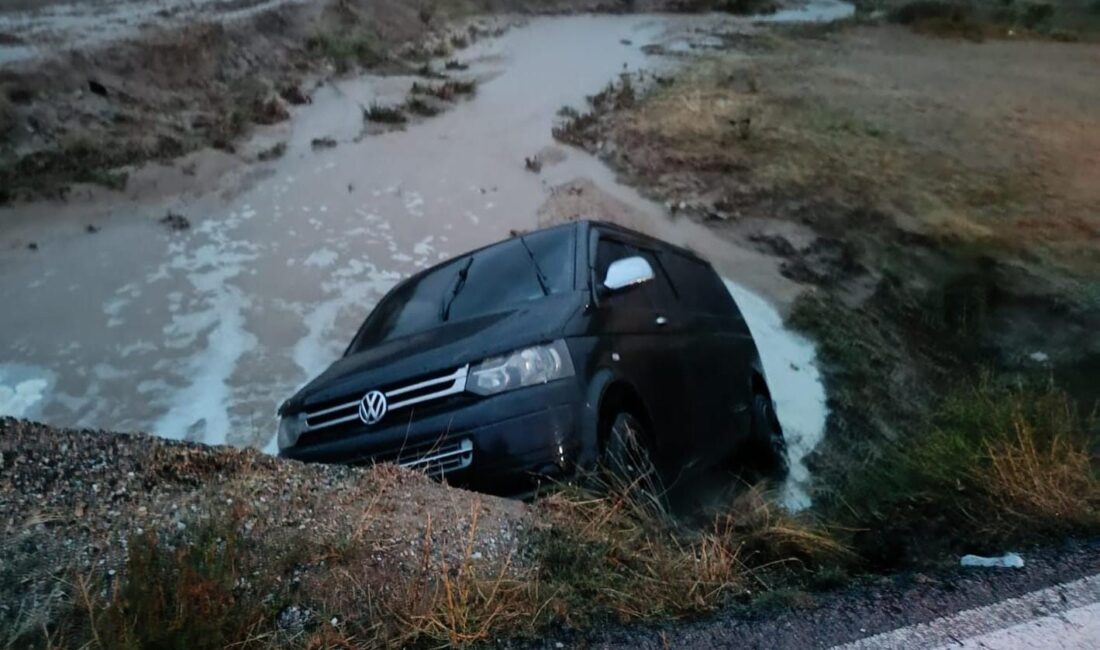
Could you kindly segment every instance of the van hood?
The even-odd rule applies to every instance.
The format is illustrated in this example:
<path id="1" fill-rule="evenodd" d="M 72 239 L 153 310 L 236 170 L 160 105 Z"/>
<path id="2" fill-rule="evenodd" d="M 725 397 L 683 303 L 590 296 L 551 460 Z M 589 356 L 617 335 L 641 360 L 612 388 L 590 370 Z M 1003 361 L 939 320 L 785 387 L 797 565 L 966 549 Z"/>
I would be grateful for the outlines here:
<path id="1" fill-rule="evenodd" d="M 441 325 L 437 327 L 390 340 L 369 349 L 342 357 L 304 387 L 283 408 L 291 412 L 351 396 L 359 396 L 370 390 L 402 383 L 426 375 L 448 372 L 460 366 L 529 345 L 545 342 L 561 337 L 569 320 L 588 300 L 584 291 L 553 295 L 507 310 Z"/>

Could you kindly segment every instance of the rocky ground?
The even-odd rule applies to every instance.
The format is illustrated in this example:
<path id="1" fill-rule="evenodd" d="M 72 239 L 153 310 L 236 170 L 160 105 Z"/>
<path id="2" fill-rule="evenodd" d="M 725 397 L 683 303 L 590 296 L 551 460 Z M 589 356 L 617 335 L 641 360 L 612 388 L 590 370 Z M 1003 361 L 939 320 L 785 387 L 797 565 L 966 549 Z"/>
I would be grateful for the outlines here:
<path id="1" fill-rule="evenodd" d="M 245 574 L 260 590 L 281 586 L 275 615 L 287 619 L 288 634 L 315 622 L 306 601 L 316 610 L 323 603 L 333 610 L 356 594 L 333 591 L 329 565 L 344 565 L 348 583 L 371 585 L 374 598 L 384 598 L 387 586 L 397 587 L 468 564 L 487 574 L 524 570 L 517 543 L 533 522 L 524 503 L 455 490 L 398 467 L 358 468 L 311 465 L 282 461 L 255 451 L 175 443 L 147 436 L 112 434 L 96 431 L 63 431 L 6 418 L 0 424 L 0 620 L 5 648 L 31 632 L 56 623 L 59 612 L 72 605 L 71 585 L 86 583 L 91 590 L 107 589 L 124 574 L 132 544 L 149 536 L 172 549 L 186 547 L 209 535 L 235 539 L 254 571 Z"/>

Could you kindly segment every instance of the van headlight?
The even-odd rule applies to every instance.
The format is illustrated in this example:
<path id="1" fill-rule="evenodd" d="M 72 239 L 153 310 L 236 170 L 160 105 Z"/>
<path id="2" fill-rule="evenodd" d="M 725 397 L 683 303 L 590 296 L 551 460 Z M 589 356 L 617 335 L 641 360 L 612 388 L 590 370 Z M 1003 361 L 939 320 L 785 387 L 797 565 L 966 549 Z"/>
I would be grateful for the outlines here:
<path id="1" fill-rule="evenodd" d="M 298 415 L 283 416 L 280 418 L 277 441 L 279 449 L 282 450 L 295 446 L 302 432 L 305 428 L 305 414 L 296 414 Z"/>
<path id="2" fill-rule="evenodd" d="M 466 387 L 468 391 L 481 395 L 491 395 L 532 385 L 542 384 L 574 375 L 574 369 L 568 349 L 563 339 L 551 343 L 523 348 L 507 354 L 486 359 L 472 368 L 468 375 Z"/>

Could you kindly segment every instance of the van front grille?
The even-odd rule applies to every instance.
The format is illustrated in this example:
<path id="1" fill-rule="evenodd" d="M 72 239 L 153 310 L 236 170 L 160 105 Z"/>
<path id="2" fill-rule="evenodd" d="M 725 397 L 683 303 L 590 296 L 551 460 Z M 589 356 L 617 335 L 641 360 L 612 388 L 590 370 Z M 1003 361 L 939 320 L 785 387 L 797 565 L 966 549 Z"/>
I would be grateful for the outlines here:
<path id="1" fill-rule="evenodd" d="M 469 365 L 467 364 L 445 375 L 432 377 L 413 383 L 388 387 L 382 390 L 388 406 L 383 420 L 392 413 L 412 406 L 438 400 L 465 391 Z M 311 432 L 354 422 L 366 425 L 360 418 L 360 404 L 364 396 L 352 396 L 333 406 L 307 413 L 303 435 L 307 436 Z M 369 425 L 376 427 L 381 421 Z"/>

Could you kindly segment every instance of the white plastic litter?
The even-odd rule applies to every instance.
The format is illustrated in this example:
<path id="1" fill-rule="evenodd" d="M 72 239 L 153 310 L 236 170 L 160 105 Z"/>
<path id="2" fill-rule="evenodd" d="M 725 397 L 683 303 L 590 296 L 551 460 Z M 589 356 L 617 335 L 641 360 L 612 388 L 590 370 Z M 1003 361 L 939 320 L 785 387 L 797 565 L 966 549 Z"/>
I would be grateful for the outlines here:
<path id="1" fill-rule="evenodd" d="M 1016 553 L 1011 552 L 999 557 L 985 557 L 973 555 L 965 555 L 961 558 L 960 565 L 966 567 L 1005 568 L 1021 568 L 1025 565 L 1022 557 Z"/>

